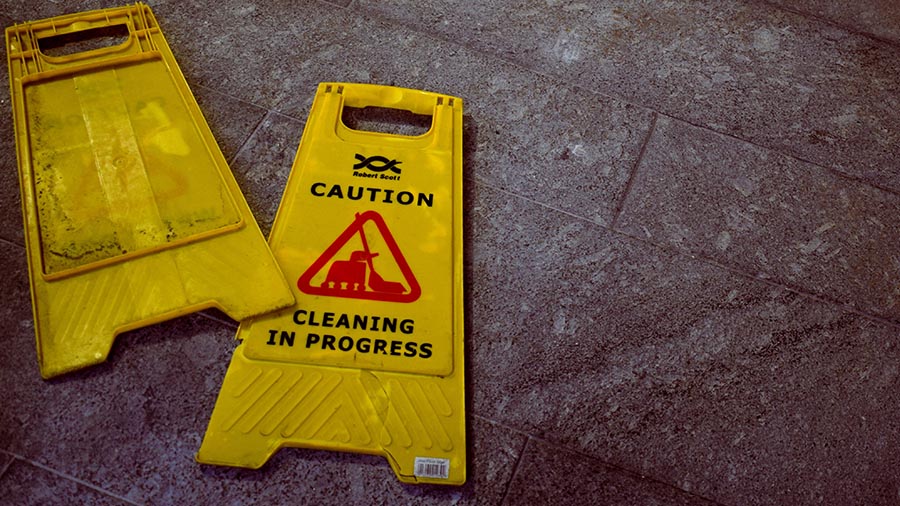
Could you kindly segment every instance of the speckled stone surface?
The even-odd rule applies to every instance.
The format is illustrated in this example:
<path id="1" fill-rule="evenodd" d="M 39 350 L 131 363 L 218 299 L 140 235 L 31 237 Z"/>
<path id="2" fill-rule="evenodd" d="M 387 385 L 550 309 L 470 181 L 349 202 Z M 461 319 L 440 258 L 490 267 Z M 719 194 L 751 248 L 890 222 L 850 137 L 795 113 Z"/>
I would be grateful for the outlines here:
<path id="1" fill-rule="evenodd" d="M 16 170 L 17 164 L 13 124 L 11 120 L 12 114 L 10 94 L 8 88 L 4 92 L 0 92 L 0 168 L 0 223 L 0 238 L 19 244 L 24 246 L 24 237 L 22 227 L 22 216 L 19 189 L 18 174 Z M 4 43 L 3 58 L 3 63 L 0 67 L 0 83 L 8 83 L 9 77 Z M 0 13 L 0 22 L 5 27 L 13 24 L 13 19 L 4 13 Z"/>
<path id="2" fill-rule="evenodd" d="M 540 504 L 573 505 L 601 504 L 607 506 L 709 506 L 715 503 L 668 485 L 631 473 L 587 459 L 582 455 L 553 446 L 541 441 L 532 439 L 528 443 L 504 504 L 513 505 L 535 505 Z"/>
<path id="3" fill-rule="evenodd" d="M 898 480 L 891 470 L 900 464 L 900 457 L 891 449 L 900 443 L 900 393 L 895 389 L 900 373 L 900 348 L 895 327 L 848 314 L 835 307 L 655 246 L 613 234 L 582 220 L 547 214 L 541 207 L 480 186 L 473 189 L 472 302 L 470 317 L 479 324 L 472 329 L 472 361 L 474 411 L 486 417 L 725 504 L 810 504 L 825 496 L 837 504 L 864 503 L 887 504 L 898 493 Z"/>
<path id="4" fill-rule="evenodd" d="M 226 160 L 231 162 L 240 148 L 259 125 L 266 113 L 265 109 L 234 98 L 202 86 L 193 86 L 192 92 Z"/>
<path id="5" fill-rule="evenodd" d="M 232 163 L 232 170 L 264 235 L 269 235 L 292 165 L 302 134 L 304 122 L 271 111 L 262 121 L 254 133 L 243 146 Z"/>
<path id="6" fill-rule="evenodd" d="M 464 98 L 466 328 L 469 480 L 464 487 L 402 486 L 382 457 L 285 449 L 258 471 L 198 465 L 193 461 L 234 347 L 235 322 L 212 310 L 126 333 L 117 340 L 107 363 L 49 381 L 40 380 L 37 368 L 11 121 L 0 121 L 0 381 L 0 504 L 123 501 L 127 504 L 548 504 L 895 505 L 900 501 L 900 309 L 897 218 L 900 207 L 900 55 L 891 3 L 762 1 L 608 0 L 593 3 L 427 0 L 263 2 L 242 0 L 151 0 L 150 4 L 260 226 L 269 231 L 319 81 L 369 82 L 421 88 Z M 99 0 L 78 4 L 0 0 L 0 22 L 9 23 L 122 2 Z M 370 112 L 359 125 L 396 124 L 397 117 Z M 0 116 L 10 117 L 9 96 L 0 96 Z"/>
<path id="7" fill-rule="evenodd" d="M 673 120 L 661 118 L 657 123 L 618 224 L 630 235 L 681 248 L 739 268 L 900 322 L 900 314 L 900 230 L 894 225 L 900 213 L 900 196 L 840 176 L 816 166 Z"/>
<path id="8" fill-rule="evenodd" d="M 829 0 L 767 0 L 771 3 L 802 14 L 810 14 L 830 21 L 840 26 L 866 34 L 900 45 L 900 8 L 895 0 L 863 0 L 852 2 L 836 2 Z"/>
<path id="9" fill-rule="evenodd" d="M 80 506 L 94 505 L 105 506 L 134 504 L 111 496 L 91 487 L 76 482 L 42 468 L 17 460 L 11 464 L 8 470 L 0 476 L 0 500 L 6 506 Z"/>
<path id="10" fill-rule="evenodd" d="M 386 82 L 398 85 L 439 91 L 464 97 L 466 117 L 467 172 L 470 176 L 565 211 L 582 213 L 598 223 L 610 223 L 651 123 L 651 112 L 577 88 L 565 85 L 464 48 L 397 26 L 388 27 L 365 18 L 322 16 L 316 24 L 323 29 L 348 31 L 337 43 L 303 63 L 309 77 L 318 77 L 325 68 L 339 80 Z M 290 96 L 277 106 L 278 110 L 299 118 L 307 115 L 309 96 Z M 340 57 L 344 65 L 338 73 L 331 69 L 334 57 Z M 318 79 L 311 79 L 310 88 Z"/>
<path id="11" fill-rule="evenodd" d="M 4 28 L 14 23 L 20 23 L 48 18 L 49 17 L 81 11 L 85 11 L 99 8 L 116 6 L 118 4 L 114 4 L 100 0 L 86 0 L 79 3 L 78 11 L 67 10 L 61 10 L 61 6 L 54 2 L 42 2 L 31 4 L 10 1 L 4 2 L 2 15 L 9 19 L 9 23 Z"/>
<path id="12" fill-rule="evenodd" d="M 437 91 L 465 98 L 467 136 L 470 151 L 468 174 L 568 212 L 581 211 L 600 223 L 610 223 L 651 123 L 651 112 L 574 87 L 568 86 L 452 43 L 399 26 L 341 11 L 315 3 L 297 13 L 290 24 L 283 23 L 275 6 L 233 6 L 227 2 L 219 8 L 212 23 L 222 27 L 211 42 L 208 32 L 184 44 L 183 52 L 190 61 L 207 61 L 210 65 L 189 67 L 186 73 L 205 85 L 252 102 L 263 104 L 301 121 L 305 120 L 317 83 L 324 81 L 374 82 Z M 252 48 L 237 41 L 261 37 L 263 32 L 269 32 L 268 44 Z M 234 9 L 247 9 L 251 24 L 234 15 Z M 221 61 L 240 69 L 241 80 Z"/>
<path id="13" fill-rule="evenodd" d="M 900 154 L 900 85 L 895 77 L 900 73 L 900 57 L 896 48 L 821 21 L 755 1 L 622 0 L 594 3 L 495 1 L 476 5 L 460 0 L 358 0 L 363 10 L 446 37 L 548 75 L 553 75 L 589 89 L 625 99 L 683 119 L 843 171 L 854 176 L 900 191 L 896 160 Z"/>

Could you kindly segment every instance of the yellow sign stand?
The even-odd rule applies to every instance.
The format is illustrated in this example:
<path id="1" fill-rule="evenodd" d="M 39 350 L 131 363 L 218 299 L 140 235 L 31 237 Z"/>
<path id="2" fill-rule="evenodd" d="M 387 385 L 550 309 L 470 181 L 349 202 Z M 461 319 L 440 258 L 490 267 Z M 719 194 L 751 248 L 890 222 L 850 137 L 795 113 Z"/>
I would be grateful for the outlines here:
<path id="1" fill-rule="evenodd" d="M 466 453 L 463 364 L 462 175 L 462 100 L 454 97 L 394 87 L 357 84 L 326 83 L 319 86 L 270 239 L 270 247 L 293 287 L 296 306 L 242 323 L 237 336 L 244 341 L 235 351 L 197 459 L 203 463 L 259 468 L 281 446 L 338 450 L 385 455 L 401 481 L 412 483 L 462 484 L 465 480 Z M 341 120 L 343 107 L 381 106 L 433 116 L 431 130 L 417 137 L 351 130 Z"/>
<path id="2" fill-rule="evenodd" d="M 104 361 L 117 333 L 213 306 L 221 308 L 233 318 L 241 319 L 287 306 L 294 300 L 148 6 L 137 5 L 59 17 L 7 28 L 6 39 L 37 344 L 41 375 L 46 378 Z M 49 56 L 44 50 L 66 40 L 85 40 L 111 33 L 124 34 L 120 44 L 64 55 Z"/>

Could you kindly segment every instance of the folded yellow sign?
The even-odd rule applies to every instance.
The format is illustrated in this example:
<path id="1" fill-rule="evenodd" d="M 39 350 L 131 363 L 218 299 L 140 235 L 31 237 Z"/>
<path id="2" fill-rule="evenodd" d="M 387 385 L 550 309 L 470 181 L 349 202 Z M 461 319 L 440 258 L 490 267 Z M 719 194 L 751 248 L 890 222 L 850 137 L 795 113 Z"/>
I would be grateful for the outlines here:
<path id="1" fill-rule="evenodd" d="M 186 83 L 150 9 L 144 4 L 58 17 L 7 28 L 6 40 L 37 345 L 41 374 L 47 378 L 105 360 L 117 333 L 209 307 L 218 307 L 237 320 L 291 305 L 293 297 Z M 122 34 L 116 44 L 60 55 L 46 51 L 67 41 L 101 40 L 111 34 Z"/>

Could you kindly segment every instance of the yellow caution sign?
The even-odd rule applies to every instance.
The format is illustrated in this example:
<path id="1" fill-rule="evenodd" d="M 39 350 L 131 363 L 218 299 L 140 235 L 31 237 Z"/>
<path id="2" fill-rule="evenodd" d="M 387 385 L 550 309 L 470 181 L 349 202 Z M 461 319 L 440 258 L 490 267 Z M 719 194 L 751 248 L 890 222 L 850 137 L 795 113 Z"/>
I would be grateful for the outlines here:
<path id="1" fill-rule="evenodd" d="M 38 355 L 42 377 L 47 378 L 100 362 L 105 359 L 117 333 L 215 305 L 237 320 L 285 307 L 293 302 L 292 295 L 252 216 L 148 6 L 139 4 L 129 7 L 100 10 L 13 26 L 5 30 Z M 77 51 L 87 42 L 108 40 L 110 36 L 121 36 L 114 44 L 62 55 L 47 52 L 72 47 Z"/>
<path id="2" fill-rule="evenodd" d="M 462 102 L 459 98 L 413 90 L 374 85 L 326 83 L 319 86 L 270 239 L 272 250 L 293 287 L 297 303 L 289 309 L 243 322 L 237 336 L 243 341 L 234 354 L 197 459 L 203 463 L 258 468 L 283 445 L 385 455 L 402 482 L 458 484 L 464 483 L 466 458 L 463 367 L 462 172 Z M 432 116 L 431 130 L 416 137 L 352 130 L 341 122 L 343 107 L 382 106 Z"/>

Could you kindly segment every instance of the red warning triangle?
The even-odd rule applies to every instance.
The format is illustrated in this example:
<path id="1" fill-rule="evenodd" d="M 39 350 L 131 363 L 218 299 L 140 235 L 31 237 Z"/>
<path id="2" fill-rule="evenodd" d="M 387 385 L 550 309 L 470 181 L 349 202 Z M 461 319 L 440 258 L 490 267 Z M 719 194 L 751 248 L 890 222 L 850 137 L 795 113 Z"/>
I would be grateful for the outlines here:
<path id="1" fill-rule="evenodd" d="M 373 210 L 355 214 L 355 219 L 299 278 L 297 283 L 300 290 L 306 294 L 395 302 L 413 302 L 421 296 L 421 289 L 417 281 L 381 215 Z M 376 226 L 406 283 L 386 280 L 376 271 L 373 260 L 381 252 L 371 251 L 364 226 L 370 220 Z M 348 258 L 334 259 L 352 237 L 358 235 L 363 249 L 352 251 Z M 312 280 L 317 277 L 327 264 L 328 268 L 325 278 L 313 284 Z"/>

